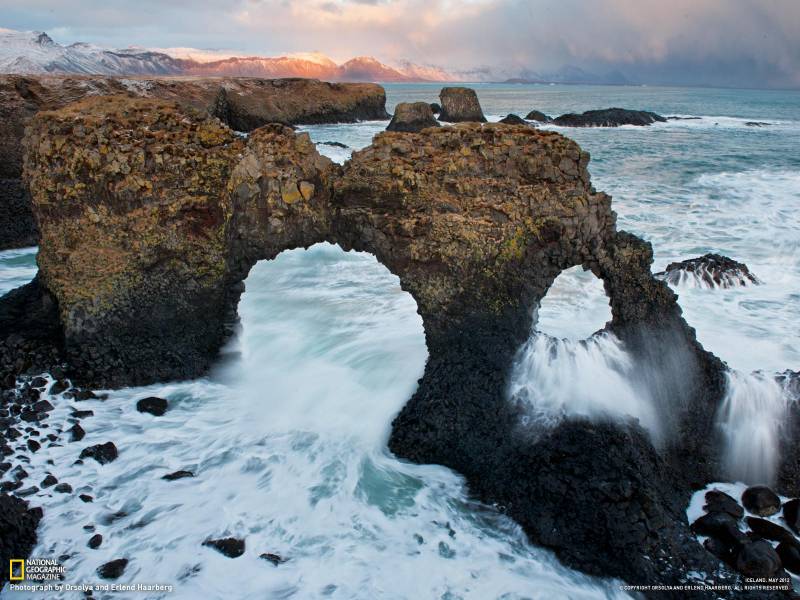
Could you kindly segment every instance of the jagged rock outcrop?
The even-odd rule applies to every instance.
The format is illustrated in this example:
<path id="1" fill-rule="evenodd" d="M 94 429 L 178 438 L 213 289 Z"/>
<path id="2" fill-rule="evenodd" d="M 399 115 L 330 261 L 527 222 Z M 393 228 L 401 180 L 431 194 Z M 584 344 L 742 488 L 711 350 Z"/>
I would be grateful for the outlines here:
<path id="1" fill-rule="evenodd" d="M 552 120 L 549 116 L 542 112 L 537 110 L 531 110 L 525 118 L 528 120 L 531 120 L 539 122 L 549 122 Z"/>
<path id="2" fill-rule="evenodd" d="M 653 112 L 616 108 L 592 110 L 580 114 L 570 113 L 559 116 L 552 120 L 554 125 L 569 127 L 615 127 L 623 125 L 629 125 L 646 126 L 656 122 L 666 122 L 666 118 Z"/>
<path id="3" fill-rule="evenodd" d="M 441 110 L 438 118 L 441 121 L 454 123 L 461 122 L 486 122 L 486 118 L 483 114 L 476 92 L 471 88 L 459 87 L 444 87 L 440 93 Z"/>
<path id="4" fill-rule="evenodd" d="M 91 76 L 36 76 L 0 75 L 0 214 L 0 248 L 18 247 L 35 244 L 39 236 L 32 216 L 27 190 L 20 180 L 22 168 L 21 143 L 26 125 L 32 116 L 42 110 L 55 110 L 81 99 L 94 96 L 120 95 L 171 100 L 193 108 L 211 113 L 235 130 L 248 131 L 272 122 L 288 124 L 307 124 L 337 122 L 351 122 L 363 119 L 386 119 L 385 92 L 381 86 L 374 84 L 335 84 L 307 79 L 201 78 L 122 78 Z"/>
<path id="5" fill-rule="evenodd" d="M 10 559 L 27 559 L 36 543 L 37 537 L 36 531 L 43 514 L 42 508 L 30 508 L 27 502 L 19 498 L 2 493 L 0 493 L 0 557 L 2 561 L 0 565 L 0 591 L 9 579 Z"/>
<path id="6" fill-rule="evenodd" d="M 430 104 L 423 102 L 416 102 L 414 103 L 399 103 L 395 108 L 394 114 L 387 128 L 387 131 L 418 132 L 428 127 L 436 127 L 440 126 L 433 114 Z"/>
<path id="7" fill-rule="evenodd" d="M 710 253 L 699 257 L 671 263 L 667 267 L 664 272 L 659 272 L 655 276 L 675 285 L 682 285 L 686 284 L 700 287 L 717 288 L 725 288 L 757 285 L 761 282 L 752 274 L 747 266 L 728 257 L 718 254 Z"/>
<path id="8" fill-rule="evenodd" d="M 565 136 L 527 126 L 468 123 L 415 133 L 383 132 L 341 168 L 319 154 L 309 138 L 281 125 L 268 125 L 242 140 L 218 121 L 172 102 L 116 97 L 85 100 L 58 111 L 39 113 L 31 122 L 26 143 L 25 169 L 42 235 L 39 258 L 41 291 L 54 297 L 73 379 L 100 385 L 122 385 L 198 375 L 206 370 L 230 330 L 244 278 L 256 261 L 325 240 L 375 255 L 413 296 L 423 321 L 429 357 L 418 389 L 394 421 L 389 446 L 397 455 L 418 462 L 444 464 L 461 472 L 479 499 L 500 504 L 521 523 L 533 541 L 553 548 L 562 559 L 586 571 L 619 577 L 635 583 L 679 582 L 688 570 L 705 565 L 700 545 L 687 545 L 684 507 L 691 485 L 704 485 L 716 471 L 713 416 L 723 394 L 722 364 L 698 345 L 667 285 L 651 276 L 651 245 L 617 229 L 609 195 L 593 190 L 587 169 L 589 155 Z M 534 309 L 562 270 L 581 264 L 604 280 L 612 310 L 611 328 L 631 350 L 643 379 L 656 389 L 668 442 L 658 453 L 636 426 L 572 422 L 542 440 L 521 434 L 518 410 L 506 397 L 506 380 L 516 353 L 530 333 Z M 561 509 L 564 502 L 608 508 L 600 533 L 584 531 L 594 523 L 588 515 L 577 520 Z M 556 456 L 576 467 L 555 473 L 551 467 Z M 589 472 L 605 484 L 584 487 Z M 559 493 L 581 494 L 565 501 Z"/>

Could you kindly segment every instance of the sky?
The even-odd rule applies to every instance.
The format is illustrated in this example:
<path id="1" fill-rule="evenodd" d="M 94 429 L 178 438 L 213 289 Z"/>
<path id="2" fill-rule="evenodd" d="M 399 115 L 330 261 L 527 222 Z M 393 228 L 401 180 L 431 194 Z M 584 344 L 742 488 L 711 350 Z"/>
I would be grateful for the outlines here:
<path id="1" fill-rule="evenodd" d="M 187 47 L 271 56 L 297 52 L 321 52 L 340 62 L 356 56 L 370 55 L 390 64 L 405 60 L 461 72 L 488 72 L 500 77 L 551 73 L 568 66 L 599 74 L 618 72 L 635 83 L 757 87 L 800 88 L 800 0 L 392 0 L 0 0 L 0 28 L 47 31 L 59 43 L 82 41 L 113 47 L 139 46 L 157 48 Z"/>

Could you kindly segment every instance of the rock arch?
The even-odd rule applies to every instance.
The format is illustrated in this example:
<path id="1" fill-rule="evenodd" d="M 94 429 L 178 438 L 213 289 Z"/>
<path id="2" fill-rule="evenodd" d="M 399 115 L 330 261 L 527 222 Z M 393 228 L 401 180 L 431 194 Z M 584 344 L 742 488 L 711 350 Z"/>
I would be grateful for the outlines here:
<path id="1" fill-rule="evenodd" d="M 76 377 L 98 385 L 123 385 L 199 375 L 208 367 L 231 328 L 244 277 L 255 262 L 285 250 L 325 241 L 374 254 L 414 297 L 423 320 L 429 358 L 417 391 L 394 421 L 389 447 L 399 455 L 414 461 L 444 464 L 464 474 L 477 497 L 503 505 L 536 541 L 554 548 L 566 562 L 587 571 L 648 582 L 669 580 L 686 567 L 701 568 L 705 559 L 690 541 L 679 499 L 689 497 L 685 484 L 707 482 L 715 468 L 711 422 L 722 392 L 722 364 L 698 345 L 667 285 L 651 276 L 652 249 L 648 243 L 617 229 L 610 197 L 590 186 L 588 154 L 562 135 L 523 126 L 469 123 L 411 133 L 383 132 L 341 168 L 318 154 L 308 136 L 279 125 L 267 125 L 243 140 L 218 121 L 168 102 L 117 97 L 87 99 L 58 111 L 39 113 L 31 122 L 25 144 L 25 170 L 42 236 L 39 259 L 41 285 L 56 299 L 67 356 Z M 652 375 L 682 400 L 676 410 L 673 442 L 663 455 L 656 454 L 639 428 L 621 430 L 571 423 L 537 446 L 514 435 L 515 412 L 503 395 L 513 355 L 529 334 L 533 309 L 562 270 L 581 264 L 602 279 L 613 310 L 610 328 L 648 364 L 662 364 L 665 349 L 680 356 L 680 372 L 658 370 Z M 584 491 L 541 470 L 552 461 L 554 439 L 574 450 L 557 459 L 576 462 L 575 470 L 610 469 L 607 481 L 596 472 L 597 486 Z M 559 531 L 553 513 L 562 511 L 565 492 L 596 502 L 606 520 L 595 523 L 579 504 L 577 526 Z M 606 462 L 587 464 L 599 447 Z M 667 552 L 662 562 L 641 559 Z M 666 465 L 692 466 L 673 473 Z"/>

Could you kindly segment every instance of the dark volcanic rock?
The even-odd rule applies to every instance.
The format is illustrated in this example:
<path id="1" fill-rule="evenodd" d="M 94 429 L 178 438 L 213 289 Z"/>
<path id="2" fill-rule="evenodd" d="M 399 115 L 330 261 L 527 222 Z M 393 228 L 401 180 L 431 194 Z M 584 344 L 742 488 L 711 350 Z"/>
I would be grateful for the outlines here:
<path id="1" fill-rule="evenodd" d="M 781 501 L 777 494 L 768 487 L 761 485 L 748 487 L 742 494 L 742 503 L 747 510 L 752 513 L 759 516 L 766 517 L 773 515 L 780 511 L 781 507 Z"/>
<path id="2" fill-rule="evenodd" d="M 275 566 L 277 566 L 282 563 L 287 562 L 288 559 L 282 557 L 282 556 L 272 553 L 262 553 L 259 557 L 262 559 L 266 560 Z"/>
<path id="3" fill-rule="evenodd" d="M 0 564 L 0 590 L 9 579 L 9 558 L 26 559 L 37 542 L 36 530 L 42 515 L 41 509 L 31 509 L 27 502 L 15 497 L 0 493 L 0 556 L 3 560 Z"/>
<path id="4" fill-rule="evenodd" d="M 29 194 L 21 179 L 0 179 L 0 250 L 37 245 L 38 239 L 38 230 L 32 213 Z"/>
<path id="5" fill-rule="evenodd" d="M 535 121 L 540 122 L 549 122 L 553 119 L 547 115 L 537 110 L 532 110 L 527 114 L 526 119 Z"/>
<path id="6" fill-rule="evenodd" d="M 800 575 L 800 544 L 796 541 L 786 541 L 778 544 L 776 551 L 784 568 L 794 574 Z"/>
<path id="7" fill-rule="evenodd" d="M 774 576 L 781 568 L 782 564 L 779 556 L 771 544 L 763 540 L 759 540 L 748 544 L 743 545 L 736 555 L 736 568 L 739 572 L 748 577 L 767 577 Z"/>
<path id="8" fill-rule="evenodd" d="M 789 527 L 800 536 L 800 499 L 792 499 L 783 504 L 783 517 Z"/>
<path id="9" fill-rule="evenodd" d="M 70 441 L 74 442 L 82 440 L 85 436 L 85 432 L 79 423 L 74 423 L 68 431 L 70 432 Z"/>
<path id="10" fill-rule="evenodd" d="M 88 540 L 87 546 L 92 549 L 97 549 L 102 544 L 103 538 L 101 534 L 95 534 Z"/>
<path id="11" fill-rule="evenodd" d="M 168 405 L 168 400 L 156 397 L 147 397 L 149 398 L 140 399 L 137 403 L 136 407 L 139 412 L 144 412 L 149 413 L 155 416 L 162 416 L 166 412 Z"/>
<path id="12" fill-rule="evenodd" d="M 399 103 L 395 108 L 395 112 L 392 119 L 387 127 L 387 131 L 418 132 L 429 127 L 440 127 L 439 123 L 435 118 L 430 108 L 429 104 L 422 102 L 415 102 L 413 103 Z"/>
<path id="13" fill-rule="evenodd" d="M 180 470 L 164 475 L 162 479 L 170 481 L 186 478 L 194 477 L 194 473 L 190 471 L 184 470 Z"/>
<path id="14" fill-rule="evenodd" d="M 320 145 L 324 145 L 332 147 L 336 147 L 344 149 L 348 149 L 350 147 L 345 144 L 340 142 L 334 141 L 322 141 L 324 142 L 319 142 Z"/>
<path id="15" fill-rule="evenodd" d="M 85 494 L 80 494 L 79 497 L 84 503 L 88 503 L 93 502 L 93 497 L 89 495 Z"/>
<path id="16" fill-rule="evenodd" d="M 456 87 L 446 87 L 441 90 L 440 94 L 441 110 L 439 116 L 439 121 L 452 122 L 486 122 L 476 93 L 472 88 Z"/>
<path id="17" fill-rule="evenodd" d="M 780 542 L 785 541 L 794 541 L 795 537 L 787 530 L 779 525 L 768 520 L 756 517 L 748 517 L 745 520 L 751 531 L 759 537 L 763 539 Z"/>
<path id="18" fill-rule="evenodd" d="M 657 122 L 666 122 L 666 118 L 652 112 L 615 108 L 592 110 L 579 114 L 570 113 L 559 116 L 552 120 L 555 125 L 567 127 L 615 127 L 623 125 L 632 125 L 645 126 Z"/>
<path id="19" fill-rule="evenodd" d="M 699 257 L 669 264 L 665 271 L 656 274 L 656 276 L 672 284 L 681 284 L 687 277 L 692 277 L 702 284 L 711 287 L 728 288 L 760 283 L 758 279 L 751 273 L 746 265 L 724 256 L 710 253 Z"/>
<path id="20" fill-rule="evenodd" d="M 40 484 L 42 488 L 50 487 L 58 483 L 58 479 L 51 474 L 47 474 Z"/>
<path id="21" fill-rule="evenodd" d="M 692 531 L 698 535 L 713 537 L 729 547 L 736 547 L 744 543 L 748 543 L 749 539 L 746 534 L 739 529 L 736 520 L 727 513 L 723 512 L 711 512 L 700 516 L 691 526 Z"/>
<path id="22" fill-rule="evenodd" d="M 116 446 L 111 442 L 107 442 L 103 444 L 99 444 L 85 448 L 80 454 L 80 458 L 92 458 L 101 464 L 106 464 L 115 460 L 118 456 L 118 452 Z"/>
<path id="23" fill-rule="evenodd" d="M 526 121 L 517 115 L 515 114 L 509 114 L 498 122 L 511 125 L 529 125 Z"/>
<path id="24" fill-rule="evenodd" d="M 100 566 L 97 570 L 97 574 L 104 579 L 117 579 L 123 574 L 128 563 L 128 559 L 121 558 L 110 561 Z"/>
<path id="25" fill-rule="evenodd" d="M 210 539 L 203 542 L 204 546 L 212 547 L 224 555 L 230 558 L 236 558 L 242 555 L 245 551 L 245 541 L 240 539 L 232 538 L 223 538 L 221 539 Z"/>
<path id="26" fill-rule="evenodd" d="M 67 483 L 59 483 L 54 487 L 54 491 L 61 493 L 72 493 L 73 490 L 71 486 Z"/>
<path id="27" fill-rule="evenodd" d="M 723 512 L 728 514 L 738 520 L 744 516 L 744 509 L 733 497 L 719 490 L 711 490 L 705 494 L 706 503 L 703 509 L 707 512 Z"/>
<path id="28" fill-rule="evenodd" d="M 433 114 L 437 115 L 442 111 L 441 106 L 437 103 L 430 103 L 429 105 Z"/>

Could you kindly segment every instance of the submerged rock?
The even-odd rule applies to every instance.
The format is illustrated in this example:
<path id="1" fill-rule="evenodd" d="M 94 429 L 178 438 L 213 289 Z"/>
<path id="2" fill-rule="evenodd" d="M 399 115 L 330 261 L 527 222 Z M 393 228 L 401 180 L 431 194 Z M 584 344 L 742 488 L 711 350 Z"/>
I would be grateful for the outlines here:
<path id="1" fill-rule="evenodd" d="M 149 397 L 137 401 L 136 407 L 138 412 L 145 412 L 155 416 L 160 416 L 164 415 L 168 407 L 168 402 L 166 399 L 155 397 Z"/>
<path id="2" fill-rule="evenodd" d="M 395 108 L 395 112 L 387 128 L 388 131 L 418 132 L 429 127 L 439 127 L 440 125 L 434 116 L 430 108 L 430 105 L 424 102 L 417 102 L 413 103 L 399 103 Z"/>
<path id="3" fill-rule="evenodd" d="M 97 568 L 97 575 L 103 579 L 117 579 L 123 574 L 129 561 L 124 558 L 120 558 L 108 562 Z"/>
<path id="4" fill-rule="evenodd" d="M 439 115 L 439 120 L 447 122 L 486 122 L 486 118 L 483 114 L 476 92 L 471 88 L 459 87 L 444 87 L 440 93 L 441 111 Z"/>
<path id="5" fill-rule="evenodd" d="M 232 538 L 210 539 L 203 542 L 203 546 L 207 546 L 213 548 L 222 554 L 230 558 L 236 558 L 245 553 L 245 540 L 230 537 Z"/>
<path id="6" fill-rule="evenodd" d="M 667 122 L 666 118 L 653 112 L 616 108 L 592 110 L 580 114 L 570 113 L 559 116 L 552 120 L 555 125 L 567 127 L 615 127 L 623 125 L 629 125 L 646 126 L 656 122 Z"/>
<path id="7" fill-rule="evenodd" d="M 509 114 L 498 122 L 511 125 L 529 125 L 526 121 L 517 115 L 515 114 Z"/>
<path id="8" fill-rule="evenodd" d="M 184 470 L 179 470 L 165 475 L 161 478 L 168 481 L 173 481 L 178 479 L 194 477 L 194 473 L 190 471 Z"/>
<path id="9" fill-rule="evenodd" d="M 539 122 L 548 122 L 552 121 L 552 118 L 540 111 L 536 110 L 531 110 L 525 118 L 528 120 L 531 120 Z"/>
<path id="10" fill-rule="evenodd" d="M 796 541 L 784 541 L 778 544 L 776 551 L 784 568 L 788 571 L 796 575 L 800 575 L 800 543 Z"/>
<path id="11" fill-rule="evenodd" d="M 102 544 L 103 538 L 101 534 L 95 534 L 88 540 L 87 546 L 92 549 L 97 549 Z"/>
<path id="12" fill-rule="evenodd" d="M 749 487 L 742 493 L 742 503 L 749 512 L 762 517 L 766 517 L 771 516 L 779 512 L 781 508 L 781 502 L 779 496 L 767 486 L 759 485 Z"/>
<path id="13" fill-rule="evenodd" d="M 282 557 L 282 556 L 272 553 L 263 553 L 258 557 L 269 562 L 275 566 L 287 562 L 288 559 Z"/>
<path id="14" fill-rule="evenodd" d="M 105 442 L 107 443 L 94 445 L 86 448 L 80 453 L 80 458 L 92 458 L 102 465 L 114 461 L 118 456 L 118 452 L 116 446 L 111 442 Z"/>
<path id="15" fill-rule="evenodd" d="M 751 273 L 746 265 L 719 254 L 710 253 L 703 256 L 669 264 L 665 270 L 654 275 L 674 285 L 680 285 L 688 281 L 703 286 L 713 288 L 717 287 L 728 288 L 760 283 L 758 279 Z"/>

